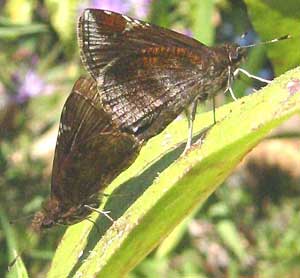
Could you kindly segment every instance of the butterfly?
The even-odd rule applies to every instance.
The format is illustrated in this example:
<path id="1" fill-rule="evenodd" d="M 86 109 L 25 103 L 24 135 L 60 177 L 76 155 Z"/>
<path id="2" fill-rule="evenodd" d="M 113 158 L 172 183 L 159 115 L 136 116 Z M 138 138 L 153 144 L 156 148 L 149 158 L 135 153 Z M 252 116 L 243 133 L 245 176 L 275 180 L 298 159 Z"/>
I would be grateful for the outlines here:
<path id="1" fill-rule="evenodd" d="M 230 90 L 235 73 L 246 54 L 245 49 L 236 44 L 230 43 L 214 47 L 209 47 L 185 35 L 110 11 L 93 9 L 86 9 L 79 18 L 78 27 L 78 39 L 82 61 L 90 76 L 89 78 L 82 77 L 75 84 L 64 106 L 61 117 L 53 165 L 50 199 L 45 203 L 42 211 L 38 212 L 33 219 L 33 227 L 38 230 L 58 224 L 64 225 L 76 223 L 87 218 L 93 208 L 97 207 L 100 202 L 99 193 L 119 174 L 135 160 L 143 144 L 159 133 L 183 111 L 189 111 L 188 107 L 192 105 L 189 121 L 190 126 L 187 147 L 191 146 L 192 124 L 195 115 L 197 102 L 212 98 L 221 90 Z"/>
<path id="2" fill-rule="evenodd" d="M 146 141 L 159 133 L 183 111 L 189 112 L 188 107 L 193 104 L 192 112 L 189 121 L 190 129 L 189 134 L 192 135 L 192 122 L 195 115 L 197 102 L 212 98 L 219 92 L 231 88 L 233 74 L 246 55 L 246 50 L 233 43 L 229 43 L 214 47 L 209 47 L 194 39 L 174 31 L 153 25 L 127 16 L 110 11 L 94 9 L 85 9 L 79 19 L 78 28 L 78 37 L 81 59 L 86 69 L 97 83 L 104 110 L 112 114 L 112 119 L 121 130 L 137 136 L 138 139 Z"/>
<path id="3" fill-rule="evenodd" d="M 92 78 L 81 77 L 76 82 L 71 92 L 64 105 L 61 116 L 53 164 L 50 199 L 45 203 L 42 210 L 36 213 L 32 223 L 33 229 L 38 231 L 42 229 L 49 228 L 55 225 L 68 225 L 76 223 L 86 219 L 91 212 L 90 207 L 94 208 L 98 207 L 101 201 L 99 194 L 110 182 L 133 162 L 137 156 L 141 147 L 142 141 L 138 140 L 135 135 L 121 131 L 113 121 L 111 114 L 107 112 L 103 109 L 96 83 Z"/>

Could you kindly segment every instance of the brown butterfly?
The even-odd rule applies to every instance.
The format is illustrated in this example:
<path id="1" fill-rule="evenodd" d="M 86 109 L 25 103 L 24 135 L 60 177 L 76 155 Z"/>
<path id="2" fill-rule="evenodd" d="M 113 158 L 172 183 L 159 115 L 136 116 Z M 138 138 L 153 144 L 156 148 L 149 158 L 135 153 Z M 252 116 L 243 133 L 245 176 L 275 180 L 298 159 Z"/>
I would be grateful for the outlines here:
<path id="1" fill-rule="evenodd" d="M 245 50 L 236 44 L 231 43 L 213 47 L 209 47 L 192 38 L 179 33 L 144 22 L 130 17 L 109 11 L 93 9 L 86 9 L 80 17 L 78 27 L 78 37 L 81 53 L 82 62 L 87 70 L 96 81 L 104 109 L 112 114 L 112 118 L 121 130 L 135 135 L 140 139 L 146 140 L 159 133 L 184 110 L 191 104 L 195 103 L 190 120 L 191 129 L 197 103 L 213 97 L 219 92 L 230 88 L 234 73 L 245 55 Z M 189 130 L 190 136 L 193 130 Z"/>
<path id="2" fill-rule="evenodd" d="M 35 230 L 39 230 L 44 228 L 48 228 L 56 224 L 59 225 L 73 224 L 86 218 L 92 211 L 87 206 L 95 208 L 100 204 L 99 194 L 110 182 L 133 162 L 138 154 L 141 147 L 142 141 L 138 140 L 136 136 L 120 131 L 117 126 L 113 123 L 111 115 L 103 109 L 95 81 L 91 78 L 85 78 L 81 77 L 76 82 L 63 108 L 59 128 L 53 165 L 51 185 L 51 195 L 49 200 L 45 204 L 42 210 L 35 215 L 32 225 Z"/>
<path id="3" fill-rule="evenodd" d="M 221 90 L 230 90 L 234 74 L 245 55 L 245 49 L 235 44 L 226 44 L 215 47 L 208 47 L 194 39 L 167 29 L 160 27 L 110 11 L 91 9 L 86 9 L 80 17 L 78 27 L 78 36 L 82 61 L 92 78 L 79 78 L 64 106 L 61 118 L 53 166 L 51 189 L 51 196 L 41 212 L 36 213 L 33 223 L 35 229 L 50 227 L 55 224 L 72 224 L 80 221 L 88 216 L 93 208 L 100 204 L 99 194 L 113 179 L 133 162 L 138 154 L 143 143 L 160 132 L 193 102 L 193 108 L 189 119 L 190 127 L 187 148 L 191 144 L 192 124 L 195 114 L 197 102 L 212 98 Z"/>

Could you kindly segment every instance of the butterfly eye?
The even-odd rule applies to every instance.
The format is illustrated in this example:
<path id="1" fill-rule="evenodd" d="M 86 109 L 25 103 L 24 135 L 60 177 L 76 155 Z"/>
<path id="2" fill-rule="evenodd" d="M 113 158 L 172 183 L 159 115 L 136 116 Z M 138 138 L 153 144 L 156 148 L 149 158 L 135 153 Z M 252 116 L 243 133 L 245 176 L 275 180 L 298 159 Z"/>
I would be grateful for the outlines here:
<path id="1" fill-rule="evenodd" d="M 241 54 L 240 56 L 239 49 L 237 48 L 235 49 L 233 49 L 229 54 L 229 60 L 234 63 L 235 62 L 239 61 L 241 58 Z"/>
<path id="2" fill-rule="evenodd" d="M 229 61 L 234 64 L 235 63 L 237 63 L 241 61 L 245 58 L 246 54 L 246 49 L 239 46 L 233 48 L 231 48 L 229 52 Z"/>

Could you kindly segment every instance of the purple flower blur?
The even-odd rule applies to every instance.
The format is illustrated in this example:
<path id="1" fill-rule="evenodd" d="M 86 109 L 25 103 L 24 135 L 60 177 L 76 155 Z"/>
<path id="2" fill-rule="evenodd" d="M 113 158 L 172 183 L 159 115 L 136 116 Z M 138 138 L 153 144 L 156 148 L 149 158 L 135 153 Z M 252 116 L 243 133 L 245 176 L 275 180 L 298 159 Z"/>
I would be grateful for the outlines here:
<path id="1" fill-rule="evenodd" d="M 152 0 L 138 0 L 140 1 L 134 0 L 91 0 L 90 3 L 90 7 L 92 8 L 96 8 L 100 9 L 109 10 L 120 13 L 125 14 L 130 14 L 138 18 L 146 18 L 149 11 L 149 8 Z"/>
<path id="2" fill-rule="evenodd" d="M 92 8 L 96 8 L 100 9 L 109 10 L 120 13 L 128 13 L 130 9 L 130 6 L 129 1 L 123 0 L 91 0 L 90 4 Z"/>
<path id="3" fill-rule="evenodd" d="M 29 99 L 36 96 L 41 95 L 48 94 L 52 92 L 53 88 L 52 86 L 45 83 L 45 82 L 34 70 L 30 69 L 25 75 L 23 78 L 19 73 L 15 73 L 12 77 L 12 79 L 15 83 L 17 87 L 17 92 L 15 96 L 12 98 L 18 103 L 23 103 L 27 101 Z"/>
<path id="4" fill-rule="evenodd" d="M 0 111 L 6 106 L 9 101 L 9 99 L 7 95 L 3 84 L 0 81 Z M 1 123 L 1 119 L 0 121 Z"/>
<path id="5" fill-rule="evenodd" d="M 192 30 L 188 29 L 184 29 L 182 33 L 185 35 L 190 37 L 193 38 L 193 34 Z"/>
<path id="6" fill-rule="evenodd" d="M 135 16 L 138 18 L 145 19 L 147 16 L 149 12 L 150 7 L 152 0 L 131 0 L 128 2 L 130 2 Z"/>

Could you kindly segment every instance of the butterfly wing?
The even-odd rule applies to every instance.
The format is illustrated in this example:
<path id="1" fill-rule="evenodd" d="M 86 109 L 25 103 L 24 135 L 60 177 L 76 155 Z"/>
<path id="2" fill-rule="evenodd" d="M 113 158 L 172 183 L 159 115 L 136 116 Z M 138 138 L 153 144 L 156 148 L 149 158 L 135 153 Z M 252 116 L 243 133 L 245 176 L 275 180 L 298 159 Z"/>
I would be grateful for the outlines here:
<path id="1" fill-rule="evenodd" d="M 122 132 L 111 122 L 111 115 L 103 110 L 95 81 L 91 78 L 80 78 L 75 84 L 70 95 L 66 101 L 61 116 L 53 166 L 51 190 L 52 197 L 58 199 L 66 208 L 78 204 L 87 203 L 87 200 L 98 194 L 98 191 L 104 188 L 125 168 L 129 166 L 135 159 L 140 149 L 140 144 L 134 136 Z"/>
<path id="2" fill-rule="evenodd" d="M 96 9 L 86 9 L 79 18 L 78 27 L 78 40 L 81 52 L 81 57 L 84 65 L 96 80 L 108 65 L 108 67 L 119 60 L 118 58 L 131 55 L 148 48 L 163 47 L 185 48 L 197 51 L 202 50 L 209 50 L 206 46 L 194 39 L 173 31 L 135 19 L 114 12 Z"/>
<path id="3" fill-rule="evenodd" d="M 197 41 L 184 35 L 125 16 L 108 11 L 88 9 L 84 11 L 79 20 L 78 31 L 78 36 L 82 59 L 83 63 L 89 72 L 97 82 L 101 92 L 101 96 L 104 107 L 112 113 L 112 118 L 122 129 L 146 139 L 158 133 L 163 129 L 199 94 L 199 89 L 205 87 L 202 77 L 208 75 L 207 71 L 209 62 L 207 58 L 210 53 L 209 48 Z"/>

